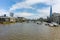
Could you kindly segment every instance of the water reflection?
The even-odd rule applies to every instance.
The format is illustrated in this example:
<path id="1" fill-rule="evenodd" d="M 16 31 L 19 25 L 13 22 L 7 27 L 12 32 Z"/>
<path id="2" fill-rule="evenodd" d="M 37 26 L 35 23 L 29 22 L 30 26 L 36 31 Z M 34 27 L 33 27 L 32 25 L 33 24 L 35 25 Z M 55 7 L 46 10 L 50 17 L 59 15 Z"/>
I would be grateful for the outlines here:
<path id="1" fill-rule="evenodd" d="M 60 27 L 50 27 L 43 25 L 45 24 L 40 25 L 33 23 L 29 22 L 31 23 L 19 23 L 7 25 L 0 25 L 0 40 L 60 40 Z"/>

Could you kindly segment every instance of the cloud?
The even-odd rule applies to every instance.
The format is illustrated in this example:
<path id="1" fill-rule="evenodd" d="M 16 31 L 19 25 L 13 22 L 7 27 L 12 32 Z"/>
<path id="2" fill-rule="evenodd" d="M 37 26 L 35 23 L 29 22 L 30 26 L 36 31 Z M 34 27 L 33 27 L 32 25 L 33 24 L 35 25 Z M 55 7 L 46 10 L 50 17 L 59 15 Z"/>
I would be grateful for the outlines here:
<path id="1" fill-rule="evenodd" d="M 11 10 L 9 11 L 18 9 L 23 8 L 30 8 L 35 9 L 33 8 L 32 7 L 31 5 L 33 5 L 37 3 L 42 3 L 40 2 L 48 4 L 50 3 L 50 0 L 25 0 L 27 1 L 17 3 L 13 5 L 12 6 L 10 9 Z"/>
<path id="2" fill-rule="evenodd" d="M 59 12 L 60 14 L 60 0 L 25 0 L 27 1 L 17 3 L 13 5 L 12 6 L 10 9 L 10 10 L 14 10 L 22 8 L 30 8 L 34 9 L 36 8 L 32 8 L 31 5 L 38 3 L 47 3 L 45 4 L 50 5 L 52 3 L 53 8 L 53 12 Z"/>
<path id="3" fill-rule="evenodd" d="M 20 16 L 28 18 L 35 18 L 44 17 L 48 16 L 46 14 L 48 13 L 49 16 L 49 13 L 47 12 L 49 12 L 48 9 L 49 11 L 48 6 L 46 10 L 44 9 L 42 9 L 42 10 L 38 8 L 38 9 L 35 7 L 33 7 L 31 6 L 39 3 L 45 3 L 46 5 L 50 5 L 50 0 L 25 0 L 25 1 L 17 3 L 11 6 L 10 11 L 12 11 L 18 9 L 26 8 L 27 9 L 31 9 L 36 10 L 37 13 L 36 14 L 29 12 L 23 12 L 15 13 L 15 16 Z M 23 9 L 23 10 L 24 10 L 25 9 Z"/>
<path id="4" fill-rule="evenodd" d="M 36 19 L 41 17 L 40 14 L 36 14 L 25 12 L 18 12 L 20 13 L 15 13 L 15 17 L 24 17 L 30 19 L 34 19 L 32 18 Z"/>
<path id="5" fill-rule="evenodd" d="M 42 10 L 38 9 L 37 11 L 38 11 L 40 15 L 38 16 L 40 16 L 44 18 L 45 18 L 50 15 L 50 7 L 49 7 L 45 9 L 40 9 Z"/>
<path id="6" fill-rule="evenodd" d="M 3 9 L 0 9 L 0 16 L 3 16 L 5 13 L 8 17 L 9 16 L 9 12 Z"/>
<path id="7" fill-rule="evenodd" d="M 54 12 L 60 13 L 60 0 L 53 0 L 54 5 L 52 5 L 53 9 L 53 13 Z"/>
<path id="8" fill-rule="evenodd" d="M 27 1 L 17 3 L 13 5 L 12 6 L 10 9 L 10 11 L 13 10 L 24 8 L 31 9 L 33 9 L 40 13 L 41 14 L 36 13 L 38 14 L 31 16 L 31 17 L 35 18 L 36 16 L 36 18 L 40 17 L 44 17 L 49 16 L 50 11 L 49 7 L 42 9 L 38 9 L 40 8 L 36 9 L 36 8 L 31 6 L 32 5 L 40 3 L 45 3 L 47 5 L 51 5 L 52 3 L 53 11 L 54 12 L 60 13 L 60 0 L 25 0 Z M 24 15 L 31 14 L 33 13 L 26 13 L 28 14 L 24 14 Z M 21 14 L 23 14 L 22 12 Z M 34 17 L 33 17 L 33 16 L 34 16 Z"/>
<path id="9" fill-rule="evenodd" d="M 20 13 L 15 13 L 15 16 L 24 17 L 28 17 L 34 15 L 32 13 L 24 12 L 18 12 Z"/>
<path id="10" fill-rule="evenodd" d="M 50 13 L 50 8 L 48 6 L 48 8 L 40 10 L 40 9 L 35 10 L 39 13 L 37 13 L 33 14 L 35 13 L 23 12 L 15 13 L 15 16 L 26 17 L 24 18 L 36 19 L 41 17 L 46 18 Z"/>
<path id="11" fill-rule="evenodd" d="M 58 5 L 54 5 L 53 8 L 53 12 L 60 13 L 60 4 L 56 4 Z"/>

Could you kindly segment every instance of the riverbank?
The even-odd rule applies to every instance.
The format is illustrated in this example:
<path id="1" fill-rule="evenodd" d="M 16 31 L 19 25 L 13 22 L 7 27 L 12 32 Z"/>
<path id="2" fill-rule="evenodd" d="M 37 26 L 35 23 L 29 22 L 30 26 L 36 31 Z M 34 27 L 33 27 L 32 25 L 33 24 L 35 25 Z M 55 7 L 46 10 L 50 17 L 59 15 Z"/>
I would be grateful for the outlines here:
<path id="1" fill-rule="evenodd" d="M 17 22 L 0 22 L 0 24 L 10 24 L 15 23 Z"/>

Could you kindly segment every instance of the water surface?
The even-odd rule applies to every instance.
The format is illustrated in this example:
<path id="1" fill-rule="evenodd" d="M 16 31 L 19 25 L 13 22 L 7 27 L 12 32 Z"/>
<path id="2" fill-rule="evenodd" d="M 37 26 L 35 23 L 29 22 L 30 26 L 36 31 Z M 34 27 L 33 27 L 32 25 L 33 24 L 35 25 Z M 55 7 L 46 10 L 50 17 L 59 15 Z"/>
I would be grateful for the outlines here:
<path id="1" fill-rule="evenodd" d="M 6 25 L 0 24 L 0 40 L 60 40 L 60 27 L 53 27 L 45 26 L 44 24 L 40 25 L 36 24 L 37 23 L 33 23 L 29 22 L 31 23 L 18 23 Z"/>

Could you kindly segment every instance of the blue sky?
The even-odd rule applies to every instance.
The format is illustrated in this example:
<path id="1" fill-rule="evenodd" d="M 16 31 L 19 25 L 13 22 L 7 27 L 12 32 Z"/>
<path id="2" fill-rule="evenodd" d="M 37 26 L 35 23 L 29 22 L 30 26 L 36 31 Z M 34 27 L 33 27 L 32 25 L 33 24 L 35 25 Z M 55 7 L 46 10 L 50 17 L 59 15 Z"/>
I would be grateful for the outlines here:
<path id="1" fill-rule="evenodd" d="M 0 0 L 0 15 L 6 14 L 9 15 L 9 12 L 13 12 L 15 15 L 14 16 L 26 17 L 26 18 L 39 18 L 39 17 L 47 17 L 49 15 L 49 10 L 50 10 L 50 0 Z M 53 7 L 55 8 L 55 3 Z M 55 9 L 54 11 L 56 11 Z M 58 2 L 59 0 L 57 2 Z M 56 3 L 56 2 L 55 2 Z M 58 11 L 59 11 L 59 10 Z"/>
<path id="2" fill-rule="evenodd" d="M 8 10 L 12 5 L 17 3 L 18 2 L 22 2 L 22 0 L 0 0 L 0 10 L 1 8 L 4 9 Z"/>

